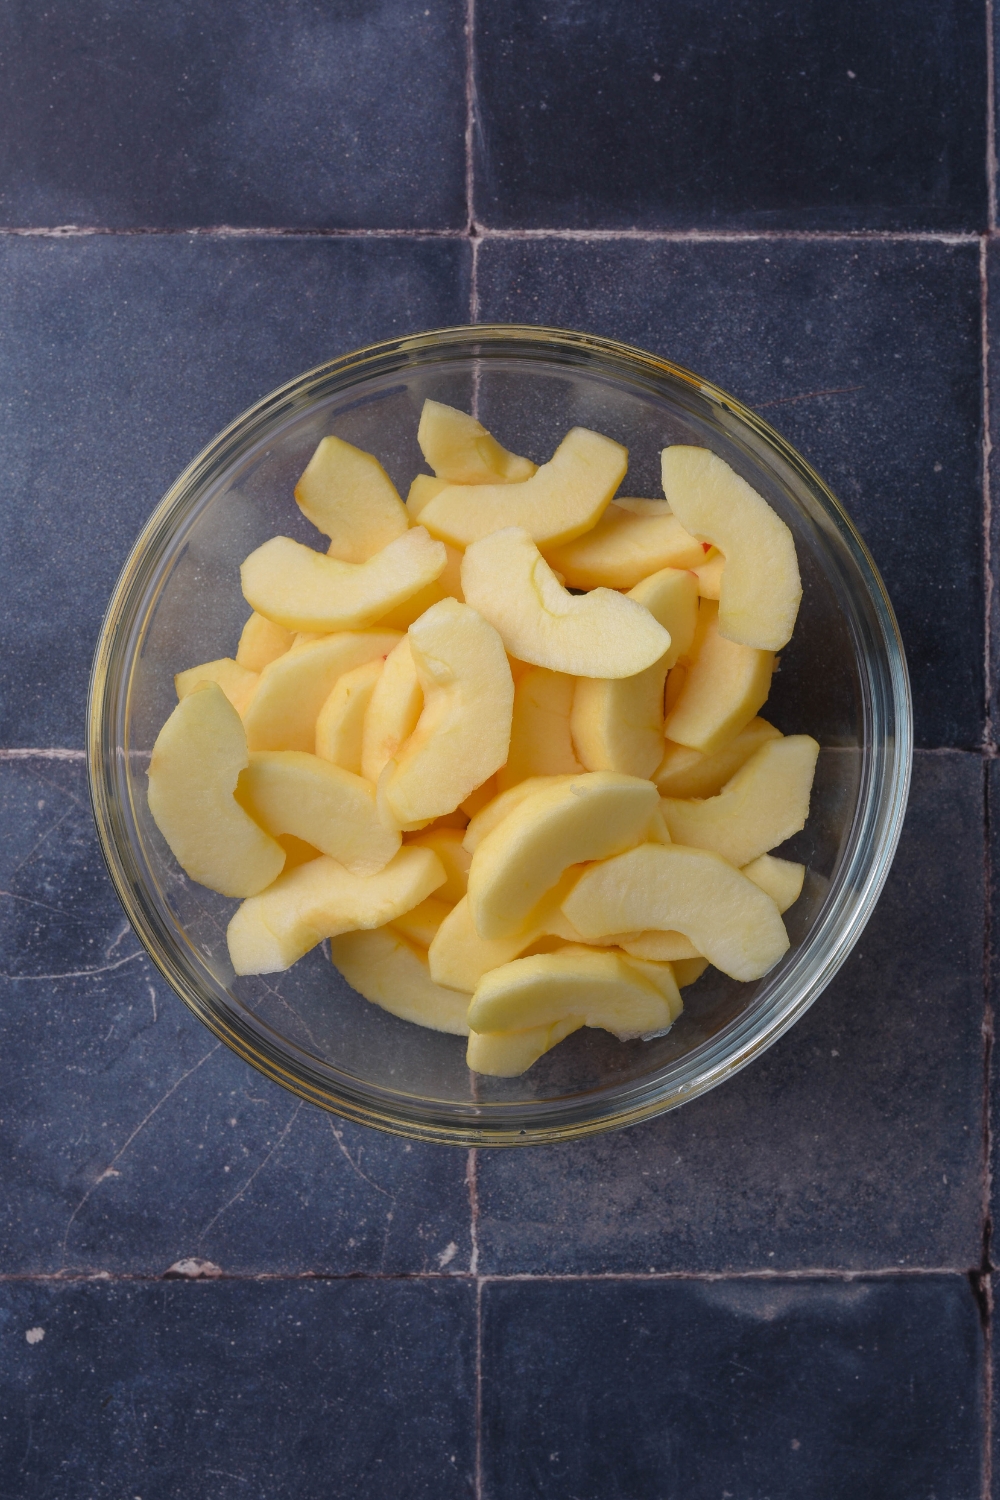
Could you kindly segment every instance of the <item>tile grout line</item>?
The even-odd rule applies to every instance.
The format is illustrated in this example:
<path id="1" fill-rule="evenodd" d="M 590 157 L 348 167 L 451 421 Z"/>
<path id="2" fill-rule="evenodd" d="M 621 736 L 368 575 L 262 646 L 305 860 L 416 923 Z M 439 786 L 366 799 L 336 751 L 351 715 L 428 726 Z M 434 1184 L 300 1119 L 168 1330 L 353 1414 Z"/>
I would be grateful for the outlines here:
<path id="1" fill-rule="evenodd" d="M 983 236 L 980 241 L 979 265 L 981 338 L 980 343 L 981 369 L 981 409 L 982 437 L 981 442 L 983 530 L 984 644 L 984 719 L 983 742 L 986 753 L 995 753 L 996 747 L 992 717 L 992 640 L 993 608 L 991 457 L 992 453 L 991 420 L 989 301 L 989 266 L 987 237 Z"/>
<path id="2" fill-rule="evenodd" d="M 24 1272 L 0 1272 L 0 1284 L 74 1285 L 86 1282 L 116 1283 L 207 1282 L 445 1282 L 473 1284 L 479 1289 L 493 1284 L 542 1283 L 590 1284 L 597 1282 L 664 1284 L 677 1283 L 761 1282 L 766 1283 L 821 1281 L 849 1285 L 859 1281 L 918 1280 L 930 1277 L 950 1277 L 967 1281 L 980 1275 L 980 1267 L 894 1267 L 850 1270 L 810 1268 L 791 1270 L 624 1272 L 485 1273 L 428 1271 L 394 1272 L 360 1271 L 324 1272 L 320 1271 L 230 1272 L 219 1270 L 203 1276 L 168 1275 L 160 1273 L 92 1271 Z"/>
<path id="3" fill-rule="evenodd" d="M 465 161 L 466 235 L 471 235 L 475 223 L 474 200 L 474 146 L 475 100 L 474 48 L 475 40 L 475 0 L 466 0 L 465 33 L 466 48 L 465 63 L 465 90 L 466 118 L 464 138 Z"/>
<path id="4" fill-rule="evenodd" d="M 982 1267 L 977 1286 L 983 1322 L 983 1437 L 982 1492 L 984 1500 L 991 1500 L 993 1485 L 993 1297 L 991 1272 L 992 1198 L 992 1056 L 994 1041 L 994 1021 L 992 999 L 992 917 L 993 899 L 991 857 L 992 842 L 989 767 L 984 764 L 983 807 L 984 847 L 984 1010 L 983 1014 L 984 1122 L 983 1200 L 982 1205 L 983 1240 Z M 984 745 L 996 753 L 992 708 L 992 641 L 994 609 L 992 566 L 991 420 L 988 239 L 997 229 L 996 88 L 993 0 L 985 0 L 987 96 L 986 101 L 986 158 L 988 230 L 980 249 L 981 306 L 983 519 L 984 537 Z"/>
<path id="5" fill-rule="evenodd" d="M 995 73 L 993 0 L 985 0 L 987 109 L 986 128 L 986 162 L 988 205 L 988 228 L 991 233 L 997 229 L 997 168 L 996 145 L 996 86 Z"/>
<path id="6" fill-rule="evenodd" d="M 86 751 L 79 749 L 75 749 L 55 747 L 43 748 L 0 748 L 0 762 L 34 759 L 44 759 L 62 761 L 84 761 L 86 757 Z"/>
<path id="7" fill-rule="evenodd" d="M 42 238 L 115 237 L 300 238 L 359 239 L 447 239 L 595 241 L 629 241 L 659 243 L 708 243 L 801 242 L 828 243 L 885 242 L 965 245 L 977 243 L 982 236 L 976 231 L 944 230 L 940 231 L 824 230 L 721 230 L 581 229 L 551 227 L 497 229 L 474 220 L 460 228 L 380 228 L 364 227 L 191 225 L 178 227 L 143 226 L 112 228 L 88 225 L 0 227 L 0 237 Z M 471 171 L 466 161 L 466 194 L 471 193 Z M 992 239 L 1000 232 L 992 223 L 985 233 Z"/>

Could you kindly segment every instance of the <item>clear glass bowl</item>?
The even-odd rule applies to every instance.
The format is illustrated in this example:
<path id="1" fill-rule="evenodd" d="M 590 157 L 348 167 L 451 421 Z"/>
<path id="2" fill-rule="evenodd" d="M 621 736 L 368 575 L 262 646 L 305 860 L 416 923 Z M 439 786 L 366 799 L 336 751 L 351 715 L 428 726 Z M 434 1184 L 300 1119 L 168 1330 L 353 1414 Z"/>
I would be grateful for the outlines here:
<path id="1" fill-rule="evenodd" d="M 904 816 L 912 749 L 912 718 L 905 659 L 891 605 L 871 558 L 840 504 L 806 462 L 760 419 L 721 390 L 667 361 L 609 340 L 538 327 L 480 326 L 431 332 L 373 346 L 313 370 L 268 396 L 219 435 L 173 484 L 139 537 L 112 597 L 96 654 L 89 706 L 89 770 L 97 826 L 114 883 L 138 936 L 165 977 L 198 1018 L 247 1061 L 294 1092 L 341 1115 L 407 1136 L 466 1145 L 545 1143 L 627 1125 L 677 1106 L 728 1078 L 776 1040 L 813 1002 L 856 943 L 886 878 Z M 358 997 L 318 948 L 283 975 L 236 979 L 229 964 L 224 931 L 235 905 L 185 878 L 148 814 L 145 771 L 156 735 L 174 705 L 174 672 L 233 652 L 248 610 L 240 592 L 238 563 L 276 532 L 316 545 L 320 540 L 293 503 L 292 488 L 320 438 L 331 432 L 377 454 L 402 492 L 423 465 L 416 441 L 417 418 L 427 396 L 477 413 L 507 447 L 544 462 L 568 427 L 581 424 L 609 435 L 630 448 L 629 494 L 659 495 L 659 453 L 667 442 L 706 445 L 737 469 L 785 519 L 795 536 L 805 592 L 795 636 L 784 652 L 766 714 L 784 732 L 809 732 L 823 745 L 808 827 L 783 850 L 809 867 L 803 895 L 786 916 L 792 945 L 783 962 L 757 984 L 739 984 L 711 969 L 685 993 L 685 1012 L 666 1037 L 622 1044 L 602 1031 L 579 1030 L 518 1079 L 491 1079 L 468 1073 L 463 1040 L 409 1025 Z"/>

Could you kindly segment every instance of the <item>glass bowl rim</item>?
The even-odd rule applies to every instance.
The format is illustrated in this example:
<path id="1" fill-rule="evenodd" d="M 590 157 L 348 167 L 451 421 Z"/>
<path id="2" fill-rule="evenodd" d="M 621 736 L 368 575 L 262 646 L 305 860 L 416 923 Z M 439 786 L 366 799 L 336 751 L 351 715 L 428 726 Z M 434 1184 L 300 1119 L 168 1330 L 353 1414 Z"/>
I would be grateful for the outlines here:
<path id="1" fill-rule="evenodd" d="M 858 939 L 880 895 L 899 840 L 906 807 L 913 748 L 913 713 L 904 650 L 891 602 L 871 555 L 843 506 L 810 464 L 771 426 L 723 389 L 669 360 L 614 339 L 538 325 L 476 324 L 440 328 L 367 345 L 308 370 L 261 398 L 219 432 L 176 478 L 143 526 L 124 564 L 104 616 L 93 662 L 87 706 L 87 756 L 89 787 L 99 841 L 116 892 L 147 954 L 176 993 L 204 1024 L 244 1060 L 300 1097 L 352 1120 L 406 1137 L 467 1147 L 553 1143 L 640 1122 L 695 1098 L 742 1069 L 794 1024 L 833 978 Z M 567 363 L 598 363 L 654 381 L 658 376 L 684 382 L 745 426 L 790 469 L 832 523 L 862 583 L 877 629 L 886 723 L 880 747 L 874 736 L 862 746 L 864 764 L 881 748 L 881 772 L 859 796 L 855 828 L 863 805 L 866 834 L 852 837 L 848 871 L 841 870 L 839 914 L 816 925 L 837 932 L 816 960 L 813 928 L 799 951 L 813 958 L 794 995 L 733 1022 L 675 1066 L 682 1076 L 669 1082 L 652 1078 L 582 1095 L 568 1105 L 544 1101 L 502 1106 L 434 1102 L 430 1108 L 401 1109 L 390 1095 L 372 1088 L 332 1086 L 314 1057 L 287 1041 L 280 1048 L 229 1008 L 195 987 L 172 951 L 177 944 L 162 940 L 143 894 L 143 871 L 119 833 L 123 818 L 116 778 L 129 756 L 116 733 L 123 683 L 127 700 L 134 650 L 122 650 L 138 604 L 170 551 L 171 537 L 194 507 L 213 473 L 223 473 L 251 448 L 261 447 L 268 431 L 314 405 L 317 392 L 336 393 L 365 378 L 434 356 L 482 358 L 485 345 L 493 352 L 562 356 Z"/>

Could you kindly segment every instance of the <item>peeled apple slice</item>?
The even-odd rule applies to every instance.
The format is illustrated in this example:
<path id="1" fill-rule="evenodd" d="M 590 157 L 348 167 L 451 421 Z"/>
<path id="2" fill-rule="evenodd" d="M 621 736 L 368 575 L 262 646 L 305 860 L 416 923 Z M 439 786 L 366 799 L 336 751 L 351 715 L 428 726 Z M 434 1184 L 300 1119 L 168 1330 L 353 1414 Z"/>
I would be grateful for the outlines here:
<path id="1" fill-rule="evenodd" d="M 682 960 L 693 959 L 701 957 L 691 940 L 678 932 L 649 930 L 630 935 L 626 934 L 619 935 L 612 940 L 629 955 L 638 959 L 673 963 Z"/>
<path id="2" fill-rule="evenodd" d="M 598 587 L 630 589 L 649 575 L 664 568 L 687 569 L 702 565 L 705 557 L 704 545 L 684 530 L 679 520 L 663 507 L 663 513 L 652 516 L 634 513 L 614 500 L 591 529 L 564 545 L 545 549 L 546 558 L 554 570 L 563 575 L 569 587 L 589 590 Z"/>
<path id="3" fill-rule="evenodd" d="M 365 718 L 372 694 L 383 669 L 383 659 L 379 657 L 344 673 L 337 681 L 317 717 L 315 733 L 315 754 L 357 775 L 362 773 L 362 741 Z"/>
<path id="4" fill-rule="evenodd" d="M 671 567 L 651 574 L 629 590 L 628 597 L 645 607 L 657 622 L 667 630 L 672 641 L 666 656 L 666 667 L 671 669 L 680 657 L 686 656 L 694 640 L 698 617 L 698 585 L 692 572 Z"/>
<path id="5" fill-rule="evenodd" d="M 734 979 L 745 981 L 761 978 L 786 952 L 790 943 L 774 900 L 750 880 L 712 851 L 672 845 L 644 844 L 585 871 L 563 903 L 563 912 L 586 938 L 653 928 L 684 933 L 706 959 Z"/>
<path id="6" fill-rule="evenodd" d="M 627 471 L 627 450 L 612 440 L 584 428 L 573 428 L 561 442 L 551 460 L 515 487 L 505 484 L 450 485 L 437 492 L 419 510 L 420 523 L 434 536 L 457 547 L 465 547 L 504 527 L 523 527 L 536 542 L 556 546 L 590 529 L 600 517 Z"/>
<path id="7" fill-rule="evenodd" d="M 720 750 L 710 755 L 670 742 L 666 744 L 664 756 L 653 777 L 663 797 L 688 798 L 714 797 L 759 747 L 768 740 L 780 738 L 780 732 L 762 718 L 754 718 L 738 735 Z"/>
<path id="8" fill-rule="evenodd" d="M 554 886 L 569 866 L 615 854 L 643 840 L 658 804 L 656 790 L 649 781 L 607 772 L 595 772 L 538 791 L 515 808 L 476 848 L 469 873 L 468 898 L 476 930 L 484 938 L 500 938 L 515 933 L 548 889 Z M 624 931 L 657 924 L 646 922 L 624 922 L 609 931 Z"/>
<path id="9" fill-rule="evenodd" d="M 506 762 L 497 774 L 498 787 L 503 791 L 530 778 L 560 774 L 574 774 L 584 769 L 574 750 L 570 727 L 570 720 L 577 681 L 571 676 L 534 666 L 525 672 L 515 683 L 514 704 L 509 749 Z"/>
<path id="10" fill-rule="evenodd" d="M 296 501 L 309 520 L 330 539 L 329 555 L 349 563 L 362 563 L 407 531 L 409 522 L 406 511 L 395 488 L 382 466 L 374 456 L 334 436 L 328 436 L 321 441 L 295 488 Z"/>
<path id="11" fill-rule="evenodd" d="M 401 836 L 398 829 L 386 826 L 379 818 L 374 787 L 363 778 L 314 755 L 297 751 L 251 752 L 249 766 L 241 775 L 237 791 L 239 801 L 259 825 L 273 835 L 292 834 L 337 860 L 354 874 L 371 875 L 384 868 L 400 848 Z"/>
<path id="12" fill-rule="evenodd" d="M 382 788 L 386 803 L 399 825 L 404 827 L 451 812 L 505 762 L 509 745 L 514 687 L 503 644 L 497 632 L 470 606 L 447 598 L 434 606 L 409 628 L 408 638 L 425 702 L 414 732 L 395 756 L 395 764 Z"/>
<path id="13" fill-rule="evenodd" d="M 535 464 L 504 449 L 477 419 L 455 408 L 430 400 L 425 400 L 418 427 L 417 440 L 425 459 L 438 477 L 454 484 L 476 485 L 524 482 L 536 472 Z"/>
<path id="14" fill-rule="evenodd" d="M 726 559 L 720 582 L 719 626 L 724 638 L 760 650 L 777 651 L 791 639 L 802 593 L 794 542 L 791 532 L 766 501 L 718 456 L 703 448 L 675 444 L 662 451 L 662 478 L 665 497 L 684 528 L 695 536 L 716 546 Z"/>
<path id="15" fill-rule="evenodd" d="M 805 870 L 804 865 L 778 858 L 769 854 L 764 854 L 743 867 L 742 873 L 770 895 L 781 913 L 791 907 L 800 896 L 804 882 Z"/>
<path id="16" fill-rule="evenodd" d="M 421 714 L 424 699 L 410 645 L 409 636 L 404 636 L 386 657 L 383 670 L 371 696 L 363 725 L 361 760 L 362 774 L 373 783 L 377 783 L 383 769 L 413 732 Z"/>
<path id="17" fill-rule="evenodd" d="M 703 800 L 664 799 L 661 805 L 673 840 L 683 845 L 714 850 L 730 863 L 740 868 L 802 829 L 808 817 L 810 795 L 820 745 L 809 736 L 801 735 L 768 740 L 756 751 L 716 796 Z"/>
<path id="18" fill-rule="evenodd" d="M 174 684 L 178 699 L 182 699 L 203 682 L 211 681 L 219 686 L 238 713 L 242 714 L 258 686 L 259 674 L 240 665 L 231 658 L 224 658 L 187 669 L 175 675 Z"/>
<path id="19" fill-rule="evenodd" d="M 461 587 L 461 573 L 462 553 L 444 543 L 447 561 L 444 569 L 436 579 L 380 618 L 378 622 L 380 627 L 405 630 L 428 609 L 445 597 L 453 597 L 464 603 Z"/>
<path id="20" fill-rule="evenodd" d="M 323 555 L 286 537 L 276 536 L 254 551 L 240 567 L 244 596 L 256 611 L 290 630 L 323 633 L 362 628 L 375 622 L 437 578 L 447 563 L 444 546 L 432 540 L 423 527 L 415 527 L 395 539 L 364 562 L 354 563 Z"/>
<path id="21" fill-rule="evenodd" d="M 562 774 L 558 777 L 538 776 L 527 779 L 494 796 L 472 816 L 464 835 L 463 843 L 466 850 L 472 854 L 485 837 L 517 807 L 528 798 L 544 788 L 567 783 L 582 772 Z"/>
<path id="22" fill-rule="evenodd" d="M 525 529 L 510 526 L 468 546 L 462 566 L 462 585 L 466 601 L 497 629 L 508 652 L 519 660 L 579 677 L 618 678 L 631 676 L 658 661 L 670 647 L 670 636 L 643 605 L 611 590 L 599 589 L 575 597 L 560 584 Z"/>
<path id="23" fill-rule="evenodd" d="M 249 747 L 255 750 L 289 749 L 314 751 L 318 715 L 338 680 L 346 673 L 363 664 L 387 656 L 401 639 L 397 631 L 341 632 L 297 645 L 263 669 L 257 689 L 243 715 Z"/>
<path id="24" fill-rule="evenodd" d="M 452 908 L 450 904 L 436 895 L 428 897 L 416 907 L 396 918 L 391 925 L 393 931 L 400 933 L 409 942 L 422 949 L 426 958 L 426 952 L 442 923 Z M 443 886 L 438 888 L 439 892 L 443 890 Z"/>
<path id="25" fill-rule="evenodd" d="M 699 624 L 700 645 L 696 640 L 697 656 L 687 672 L 679 695 L 665 721 L 664 731 L 667 739 L 708 754 L 719 750 L 745 727 L 763 705 L 769 693 L 774 666 L 773 653 L 736 643 L 722 636 L 718 625 L 717 606 L 710 601 L 702 601 L 700 612 L 704 622 Z"/>
<path id="26" fill-rule="evenodd" d="M 467 890 L 468 872 L 471 865 L 471 855 L 463 846 L 463 833 L 460 829 L 434 827 L 407 837 L 407 845 L 433 849 L 441 861 L 447 876 L 445 884 L 438 890 L 437 895 L 441 900 L 453 904 L 464 898 Z"/>
<path id="27" fill-rule="evenodd" d="M 611 770 L 645 778 L 649 778 L 661 760 L 663 748 L 664 696 L 667 656 L 644 671 L 623 679 L 577 679 L 570 724 L 573 745 L 582 764 L 589 770 Z"/>
<path id="28" fill-rule="evenodd" d="M 581 1028 L 584 1022 L 577 1017 L 571 1017 L 546 1026 L 531 1027 L 523 1030 L 488 1033 L 470 1032 L 466 1060 L 469 1069 L 480 1074 L 497 1077 L 512 1077 L 521 1075 L 544 1054 L 573 1032 Z"/>
<path id="29" fill-rule="evenodd" d="M 235 658 L 238 664 L 250 671 L 257 673 L 292 647 L 294 640 L 294 633 L 253 612 L 247 621 L 241 634 Z"/>
<path id="30" fill-rule="evenodd" d="M 569 892 L 579 872 L 571 869 L 539 902 L 515 934 L 495 939 L 485 939 L 477 933 L 467 896 L 460 900 L 442 921 L 429 945 L 430 972 L 435 981 L 471 994 L 485 973 L 521 955 L 544 937 L 551 935 L 566 940 L 572 935 L 578 937 L 559 908 L 562 900 Z"/>
<path id="31" fill-rule="evenodd" d="M 154 745 L 149 766 L 148 802 L 150 813 L 179 864 L 192 879 L 224 895 L 234 897 L 253 896 L 276 880 L 285 862 L 285 852 L 234 799 L 237 781 L 249 760 L 246 736 L 238 714 L 217 684 L 205 681 L 183 698 L 163 726 Z"/>
<path id="32" fill-rule="evenodd" d="M 437 985 L 430 978 L 426 959 L 412 943 L 392 928 L 348 932 L 332 938 L 330 944 L 332 961 L 353 989 L 366 999 L 402 1019 L 434 1030 L 461 1036 L 468 1035 L 467 1011 L 468 997 Z"/>
<path id="33" fill-rule="evenodd" d="M 670 1027 L 673 1019 L 672 1008 L 661 992 L 627 960 L 610 952 L 572 946 L 552 953 L 517 959 L 482 976 L 467 1013 L 471 1031 L 490 1033 L 552 1025 L 570 1018 L 579 1018 L 584 1024 L 610 1031 L 624 1040 Z"/>
<path id="34" fill-rule="evenodd" d="M 384 869 L 372 876 L 355 875 L 326 855 L 279 877 L 271 886 L 243 903 L 228 925 L 227 937 L 232 964 L 237 976 L 284 971 L 321 941 L 352 930 L 382 927 L 420 903 L 443 882 L 444 872 L 433 851 L 403 847 Z"/>

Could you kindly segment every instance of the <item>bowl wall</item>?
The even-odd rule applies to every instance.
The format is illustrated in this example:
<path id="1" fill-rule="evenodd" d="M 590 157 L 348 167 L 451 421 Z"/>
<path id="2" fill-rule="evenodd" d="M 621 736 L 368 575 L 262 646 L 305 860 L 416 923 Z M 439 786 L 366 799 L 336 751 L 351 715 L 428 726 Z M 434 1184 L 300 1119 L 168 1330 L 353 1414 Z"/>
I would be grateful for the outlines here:
<path id="1" fill-rule="evenodd" d="M 543 329 L 479 327 L 415 336 L 338 360 L 275 392 L 218 437 L 169 490 L 136 545 L 112 600 L 95 661 L 90 708 L 90 765 L 95 814 L 113 878 L 140 939 L 174 988 L 206 1024 L 257 1067 L 313 1101 L 383 1129 L 466 1144 L 529 1143 L 618 1126 L 677 1105 L 728 1076 L 781 1034 L 829 981 L 861 931 L 888 870 L 904 811 L 911 752 L 911 716 L 904 659 L 891 609 L 869 556 L 835 499 L 798 455 L 734 399 L 667 362 L 609 342 Z M 174 706 L 174 672 L 234 652 L 248 609 L 239 589 L 239 564 L 251 550 L 276 533 L 324 545 L 293 502 L 293 486 L 319 440 L 331 432 L 377 455 L 402 493 L 425 466 L 415 440 L 420 408 L 427 397 L 475 411 L 505 445 L 542 463 L 573 424 L 591 427 L 625 444 L 630 452 L 628 494 L 660 496 L 659 452 L 666 443 L 694 443 L 719 453 L 766 498 L 794 532 L 805 590 L 800 615 L 764 713 L 784 732 L 810 732 L 823 746 L 807 829 L 779 851 L 809 866 L 804 894 L 786 916 L 793 946 L 781 964 L 757 984 L 741 985 L 712 970 L 685 992 L 685 1013 L 665 1038 L 622 1044 L 601 1031 L 579 1031 L 518 1079 L 490 1079 L 467 1072 L 462 1041 L 403 1022 L 361 999 L 333 968 L 323 945 L 282 975 L 234 979 L 224 933 L 235 904 L 186 879 L 149 816 L 145 773 L 157 733 Z"/>

